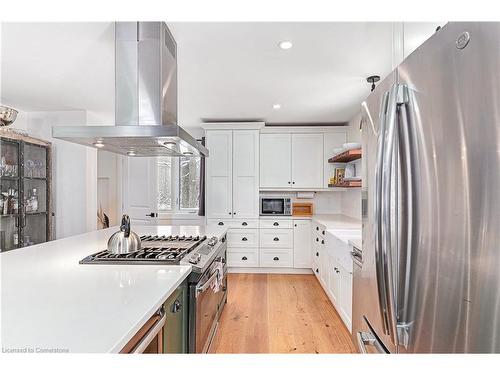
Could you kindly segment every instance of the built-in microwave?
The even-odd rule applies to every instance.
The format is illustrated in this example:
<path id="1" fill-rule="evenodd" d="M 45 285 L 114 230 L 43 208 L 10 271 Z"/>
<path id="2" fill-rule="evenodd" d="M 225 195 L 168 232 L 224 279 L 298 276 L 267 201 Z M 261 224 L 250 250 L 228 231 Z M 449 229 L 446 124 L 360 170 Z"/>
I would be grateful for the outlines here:
<path id="1" fill-rule="evenodd" d="M 291 216 L 292 213 L 291 198 L 281 197 L 260 197 L 260 216 Z"/>

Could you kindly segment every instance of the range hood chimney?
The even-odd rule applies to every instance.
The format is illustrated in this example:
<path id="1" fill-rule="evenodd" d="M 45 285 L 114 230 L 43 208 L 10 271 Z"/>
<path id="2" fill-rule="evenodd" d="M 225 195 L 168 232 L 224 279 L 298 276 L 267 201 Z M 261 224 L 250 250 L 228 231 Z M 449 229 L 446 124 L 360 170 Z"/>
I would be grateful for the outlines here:
<path id="1" fill-rule="evenodd" d="M 52 129 L 53 137 L 75 143 L 129 156 L 184 156 L 191 157 L 208 156 L 208 150 L 177 124 L 177 50 L 176 43 L 165 22 L 115 22 L 115 126 L 57 126 Z"/>

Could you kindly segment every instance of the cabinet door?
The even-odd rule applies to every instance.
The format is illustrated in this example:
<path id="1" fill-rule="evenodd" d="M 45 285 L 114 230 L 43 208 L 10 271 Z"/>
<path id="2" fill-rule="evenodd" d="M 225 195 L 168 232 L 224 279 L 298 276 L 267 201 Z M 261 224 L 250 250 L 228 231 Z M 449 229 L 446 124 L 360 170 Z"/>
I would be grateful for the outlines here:
<path id="1" fill-rule="evenodd" d="M 340 314 L 350 332 L 351 331 L 352 313 L 352 274 L 343 268 L 344 267 L 339 266 L 340 272 Z"/>
<path id="2" fill-rule="evenodd" d="M 232 131 L 228 130 L 214 131 L 207 131 L 207 147 L 211 153 L 206 160 L 206 201 L 207 217 L 212 218 L 232 218 L 232 207 Z"/>
<path id="3" fill-rule="evenodd" d="M 292 134 L 292 188 L 323 188 L 323 183 L 324 156 L 323 153 L 323 134 Z"/>
<path id="4" fill-rule="evenodd" d="M 311 268 L 311 224 L 310 220 L 294 220 L 293 223 L 293 264 L 294 268 Z"/>
<path id="5" fill-rule="evenodd" d="M 264 188 L 291 188 L 291 134 L 260 134 L 260 186 Z"/>
<path id="6" fill-rule="evenodd" d="M 324 263 L 328 263 L 328 287 L 329 293 L 332 299 L 332 301 L 337 310 L 339 309 L 340 301 L 341 288 L 340 275 L 340 270 L 337 262 L 334 257 L 330 256 L 329 261 Z"/>
<path id="7" fill-rule="evenodd" d="M 233 217 L 238 218 L 247 218 L 258 217 L 259 213 L 259 136 L 258 130 L 235 130 L 233 133 Z"/>
<path id="8" fill-rule="evenodd" d="M 341 167 L 337 164 L 328 163 L 327 160 L 334 155 L 334 149 L 341 148 L 346 141 L 346 132 L 337 132 L 333 133 L 324 133 L 324 153 L 323 162 L 324 168 L 323 187 L 328 188 L 329 181 L 331 177 L 334 177 L 335 167 Z"/>

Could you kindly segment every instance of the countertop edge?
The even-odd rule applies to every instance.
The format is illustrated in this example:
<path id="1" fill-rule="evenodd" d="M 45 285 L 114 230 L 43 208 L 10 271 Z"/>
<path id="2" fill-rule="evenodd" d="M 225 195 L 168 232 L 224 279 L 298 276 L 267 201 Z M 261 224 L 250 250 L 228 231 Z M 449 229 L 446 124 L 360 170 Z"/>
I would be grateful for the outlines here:
<path id="1" fill-rule="evenodd" d="M 151 309 L 144 313 L 144 314 L 136 325 L 127 332 L 107 353 L 119 353 L 121 350 L 139 330 L 148 320 L 161 306 L 170 296 L 176 289 L 180 285 L 184 282 L 190 274 L 192 270 L 191 266 L 184 266 L 179 266 L 186 270 L 183 274 L 160 299 L 160 300 L 155 303 Z"/>

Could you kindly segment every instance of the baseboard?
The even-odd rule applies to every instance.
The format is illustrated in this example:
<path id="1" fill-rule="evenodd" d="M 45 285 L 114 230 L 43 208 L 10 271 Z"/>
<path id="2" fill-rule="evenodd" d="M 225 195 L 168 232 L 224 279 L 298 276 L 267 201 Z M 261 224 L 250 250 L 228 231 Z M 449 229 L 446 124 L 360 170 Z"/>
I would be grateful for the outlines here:
<path id="1" fill-rule="evenodd" d="M 229 273 L 252 273 L 283 274 L 313 274 L 312 269 L 306 269 L 284 268 L 252 268 L 248 267 L 248 268 L 231 267 L 227 269 Z"/>

